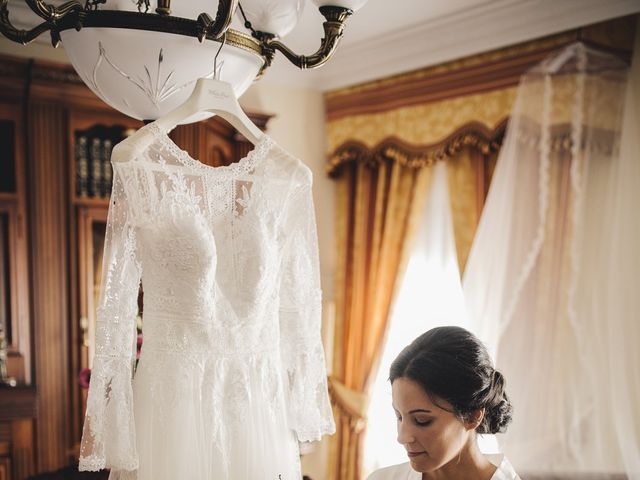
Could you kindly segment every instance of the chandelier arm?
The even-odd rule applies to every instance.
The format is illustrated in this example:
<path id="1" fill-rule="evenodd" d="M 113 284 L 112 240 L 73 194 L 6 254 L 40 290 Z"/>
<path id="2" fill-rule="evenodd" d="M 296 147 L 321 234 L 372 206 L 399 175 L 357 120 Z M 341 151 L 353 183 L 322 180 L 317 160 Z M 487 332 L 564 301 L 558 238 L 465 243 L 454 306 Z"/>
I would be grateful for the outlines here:
<path id="1" fill-rule="evenodd" d="M 215 19 L 212 24 L 208 26 L 208 33 L 213 35 L 217 38 L 223 35 L 228 28 L 232 20 L 238 6 L 239 0 L 218 0 L 218 8 Z"/>
<path id="2" fill-rule="evenodd" d="M 71 13 L 77 13 L 82 11 L 84 7 L 79 1 L 73 0 L 66 2 L 58 7 L 48 4 L 41 0 L 26 0 L 26 2 L 33 12 L 48 22 L 54 23 L 67 15 Z"/>
<path id="3" fill-rule="evenodd" d="M 44 22 L 29 30 L 16 29 L 8 18 L 7 0 L 0 0 L 0 33 L 12 41 L 26 45 L 43 33 L 51 29 L 51 24 L 48 22 Z"/>
<path id="4" fill-rule="evenodd" d="M 4 36 L 13 41 L 23 44 L 29 43 L 46 31 L 50 31 L 52 44 L 55 48 L 60 41 L 58 26 L 58 22 L 73 16 L 75 24 L 78 24 L 80 16 L 82 16 L 84 7 L 77 1 L 69 1 L 58 7 L 48 4 L 40 0 L 25 0 L 31 10 L 46 21 L 29 30 L 16 29 L 9 19 L 8 4 L 8 0 L 0 0 L 0 31 Z"/>
<path id="5" fill-rule="evenodd" d="M 201 13 L 197 19 L 197 37 L 201 44 L 206 37 L 218 39 L 224 36 L 232 20 L 234 14 L 239 4 L 239 0 L 219 0 L 218 8 L 215 20 L 214 21 L 208 13 Z"/>
<path id="6" fill-rule="evenodd" d="M 276 50 L 281 52 L 289 61 L 301 69 L 313 69 L 321 66 L 329 60 L 335 51 L 344 33 L 345 21 L 354 11 L 344 7 L 322 6 L 319 11 L 325 16 L 326 20 L 323 24 L 325 35 L 318 50 L 313 54 L 308 56 L 302 55 L 298 55 L 281 42 L 270 36 L 266 35 L 261 38 L 265 56 L 270 64 Z"/>

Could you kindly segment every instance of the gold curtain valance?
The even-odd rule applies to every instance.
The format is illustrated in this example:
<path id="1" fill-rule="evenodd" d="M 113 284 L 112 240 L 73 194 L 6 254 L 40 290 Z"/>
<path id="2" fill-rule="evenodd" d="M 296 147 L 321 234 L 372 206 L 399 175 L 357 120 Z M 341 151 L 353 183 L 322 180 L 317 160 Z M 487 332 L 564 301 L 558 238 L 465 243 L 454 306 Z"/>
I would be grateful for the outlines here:
<path id="1" fill-rule="evenodd" d="M 396 137 L 387 138 L 371 149 L 358 140 L 351 140 L 344 143 L 330 155 L 327 172 L 330 177 L 337 178 L 341 176 L 341 167 L 349 162 L 360 163 L 372 168 L 387 160 L 412 168 L 423 168 L 431 165 L 435 162 L 455 158 L 463 148 L 472 148 L 484 155 L 488 155 L 498 151 L 502 143 L 508 121 L 504 120 L 492 131 L 480 123 L 472 122 L 460 128 L 442 141 L 432 145 L 420 146 L 413 146 Z M 606 153 L 611 151 L 615 139 L 611 132 L 595 127 L 584 125 L 582 129 L 583 133 L 583 143 L 587 141 L 591 144 L 590 148 Z M 555 152 L 568 151 L 573 147 L 571 124 L 562 124 L 551 127 L 550 151 Z M 540 126 L 528 118 L 521 118 L 521 127 L 525 127 L 518 136 L 518 140 L 534 148 L 539 148 L 540 140 Z"/>
<path id="2" fill-rule="evenodd" d="M 437 161 L 450 159 L 454 157 L 464 148 L 473 148 L 486 155 L 497 151 L 500 147 L 505 132 L 507 121 L 503 120 L 493 131 L 479 122 L 471 122 L 461 127 L 443 140 L 432 145 L 416 146 L 411 145 L 396 137 L 387 138 L 371 149 L 361 142 L 356 140 L 347 141 L 337 148 L 330 156 L 327 171 L 330 177 L 336 178 L 340 176 L 342 165 L 352 162 L 362 163 L 370 167 L 374 167 L 385 161 L 392 161 L 411 168 L 421 168 L 431 165 Z"/>
<path id="3" fill-rule="evenodd" d="M 615 133 L 600 127 L 583 124 L 580 128 L 581 132 L 581 143 L 579 148 L 584 149 L 587 144 L 590 151 L 605 154 L 611 154 L 615 146 L 616 138 Z M 528 117 L 522 116 L 517 120 L 518 126 L 515 136 L 518 142 L 526 146 L 532 150 L 539 150 L 542 139 L 542 129 L 540 124 Z M 550 140 L 549 150 L 553 153 L 558 153 L 569 152 L 573 147 L 573 129 L 577 127 L 569 123 L 555 124 L 549 129 L 550 133 Z"/>

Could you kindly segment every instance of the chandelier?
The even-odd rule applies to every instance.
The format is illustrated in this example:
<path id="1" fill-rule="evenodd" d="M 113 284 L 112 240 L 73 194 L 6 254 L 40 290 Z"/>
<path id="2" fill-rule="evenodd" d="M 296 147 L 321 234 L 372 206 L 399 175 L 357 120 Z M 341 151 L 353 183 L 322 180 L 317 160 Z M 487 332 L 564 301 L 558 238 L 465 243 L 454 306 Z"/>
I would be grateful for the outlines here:
<path id="1" fill-rule="evenodd" d="M 346 19 L 368 0 L 313 0 L 324 17 L 324 35 L 316 52 L 308 56 L 296 54 L 280 40 L 295 27 L 301 15 L 306 0 L 218 0 L 216 15 L 209 15 L 216 2 L 201 0 L 183 0 L 172 5 L 170 0 L 156 0 L 154 10 L 151 0 L 76 0 L 49 4 L 41 0 L 24 0 L 30 9 L 44 21 L 30 29 L 18 29 L 10 19 L 9 0 L 0 0 L 0 33 L 14 42 L 26 44 L 48 31 L 54 48 L 62 43 L 71 63 L 86 85 L 107 104 L 126 115 L 141 120 L 153 120 L 174 109 L 189 97 L 198 78 L 215 76 L 231 84 L 238 98 L 270 66 L 278 52 L 300 69 L 311 69 L 321 66 L 333 55 L 343 34 Z"/>

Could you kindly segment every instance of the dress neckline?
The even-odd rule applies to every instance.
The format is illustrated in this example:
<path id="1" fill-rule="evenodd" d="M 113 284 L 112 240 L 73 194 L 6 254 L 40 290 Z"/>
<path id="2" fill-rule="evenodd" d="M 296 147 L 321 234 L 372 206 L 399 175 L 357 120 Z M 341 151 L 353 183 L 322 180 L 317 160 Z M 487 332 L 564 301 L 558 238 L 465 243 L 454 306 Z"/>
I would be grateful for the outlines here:
<path id="1" fill-rule="evenodd" d="M 273 141 L 268 135 L 264 134 L 249 152 L 245 156 L 234 162 L 228 165 L 216 166 L 209 166 L 194 158 L 186 151 L 182 149 L 169 137 L 168 132 L 163 130 L 154 122 L 141 127 L 150 131 L 156 140 L 160 142 L 174 154 L 182 164 L 204 174 L 217 174 L 235 176 L 245 174 L 251 172 L 260 161 L 265 158 L 267 153 L 273 145 Z"/>

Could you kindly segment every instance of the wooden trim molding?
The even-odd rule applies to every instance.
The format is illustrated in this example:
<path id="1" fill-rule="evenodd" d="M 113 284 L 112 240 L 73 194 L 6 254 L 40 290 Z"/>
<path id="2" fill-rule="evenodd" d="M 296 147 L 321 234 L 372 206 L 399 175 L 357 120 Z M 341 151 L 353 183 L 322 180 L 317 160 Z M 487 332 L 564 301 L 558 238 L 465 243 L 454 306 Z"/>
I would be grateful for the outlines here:
<path id="1" fill-rule="evenodd" d="M 417 77 L 400 78 L 396 81 L 383 84 L 370 89 L 364 89 L 358 92 L 328 95 L 326 99 L 327 117 L 329 121 L 349 116 L 372 114 L 428 103 L 510 87 L 517 85 L 523 72 L 534 66 L 559 47 L 555 45 L 552 47 L 496 60 L 485 63 Z"/>
<path id="2" fill-rule="evenodd" d="M 328 175 L 333 178 L 338 178 L 344 165 L 353 162 L 362 163 L 373 168 L 383 161 L 399 162 L 411 168 L 424 168 L 436 162 L 452 158 L 464 148 L 472 148 L 482 152 L 485 156 L 500 149 L 508 121 L 504 119 L 493 131 L 479 122 L 471 122 L 459 128 L 446 138 L 436 144 L 417 146 L 411 145 L 396 137 L 389 137 L 371 149 L 359 141 L 347 141 L 335 150 L 330 156 L 327 171 Z"/>

